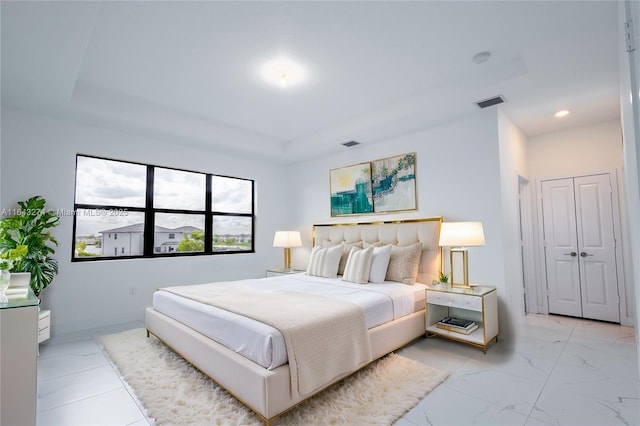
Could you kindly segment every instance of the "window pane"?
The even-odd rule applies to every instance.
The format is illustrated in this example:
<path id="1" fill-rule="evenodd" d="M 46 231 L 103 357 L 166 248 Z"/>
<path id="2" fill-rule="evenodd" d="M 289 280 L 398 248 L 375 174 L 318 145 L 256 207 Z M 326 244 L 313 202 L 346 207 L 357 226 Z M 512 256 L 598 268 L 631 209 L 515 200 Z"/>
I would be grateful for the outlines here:
<path id="1" fill-rule="evenodd" d="M 212 209 L 214 212 L 235 213 L 252 213 L 252 181 L 240 179 L 216 176 L 212 176 Z"/>
<path id="2" fill-rule="evenodd" d="M 78 156 L 76 174 L 76 203 L 133 207 L 144 207 L 146 194 L 146 166 L 123 162 Z"/>
<path id="3" fill-rule="evenodd" d="M 205 210 L 206 175 L 199 173 L 181 171 L 161 168 L 155 168 L 154 177 L 154 208 L 161 208 L 191 210 Z"/>
<path id="4" fill-rule="evenodd" d="M 204 215 L 177 214 L 165 213 L 156 213 L 155 218 L 154 245 L 154 254 L 160 254 L 186 252 L 204 252 Z"/>
<path id="5" fill-rule="evenodd" d="M 252 218 L 248 217 L 224 216 L 215 216 L 213 219 L 213 252 L 230 251 L 252 251 Z"/>
<path id="6" fill-rule="evenodd" d="M 109 210 L 87 209 L 77 209 L 76 214 L 75 250 L 74 257 L 79 258 L 110 256 L 134 256 L 143 254 L 143 248 L 144 212 L 133 212 L 117 209 Z"/>

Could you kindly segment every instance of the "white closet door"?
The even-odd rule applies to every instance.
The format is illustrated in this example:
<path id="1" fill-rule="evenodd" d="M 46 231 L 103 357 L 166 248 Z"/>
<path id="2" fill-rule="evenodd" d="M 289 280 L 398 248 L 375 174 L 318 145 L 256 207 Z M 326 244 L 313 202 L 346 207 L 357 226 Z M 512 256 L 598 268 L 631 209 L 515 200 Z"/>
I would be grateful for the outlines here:
<path id="1" fill-rule="evenodd" d="M 543 224 L 545 243 L 545 256 L 549 309 L 551 313 L 615 322 L 620 322 L 617 272 L 615 252 L 614 221 L 609 173 L 582 177 L 542 181 Z"/>
<path id="2" fill-rule="evenodd" d="M 542 181 L 543 211 L 543 220 L 549 312 L 559 314 L 582 317 L 582 306 L 577 241 L 575 201 L 573 179 Z"/>
<path id="3" fill-rule="evenodd" d="M 611 198 L 610 176 L 606 174 L 575 178 L 574 182 L 576 205 L 576 211 L 582 302 L 583 317 L 615 322 L 620 322 L 617 272 L 616 267 L 614 225 Z"/>

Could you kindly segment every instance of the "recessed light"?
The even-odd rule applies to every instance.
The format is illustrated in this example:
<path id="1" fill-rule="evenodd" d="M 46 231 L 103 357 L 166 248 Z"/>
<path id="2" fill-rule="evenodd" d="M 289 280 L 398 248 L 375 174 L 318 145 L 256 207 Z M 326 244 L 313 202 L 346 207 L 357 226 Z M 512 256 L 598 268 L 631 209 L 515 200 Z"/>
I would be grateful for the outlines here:
<path id="1" fill-rule="evenodd" d="M 570 110 L 566 110 L 560 110 L 554 113 L 554 117 L 558 118 L 562 118 L 567 116 L 570 114 Z"/>
<path id="2" fill-rule="evenodd" d="M 272 84 L 282 88 L 286 88 L 301 83 L 305 78 L 306 74 L 302 66 L 287 57 L 281 56 L 267 62 L 261 67 L 260 72 L 263 79 Z"/>

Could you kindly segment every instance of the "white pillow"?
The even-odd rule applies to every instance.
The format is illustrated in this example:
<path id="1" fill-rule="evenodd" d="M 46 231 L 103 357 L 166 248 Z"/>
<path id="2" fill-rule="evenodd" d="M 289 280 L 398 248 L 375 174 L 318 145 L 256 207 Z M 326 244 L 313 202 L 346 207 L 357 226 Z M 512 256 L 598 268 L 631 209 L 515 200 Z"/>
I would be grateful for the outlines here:
<path id="1" fill-rule="evenodd" d="M 381 247 L 373 247 L 373 254 L 371 268 L 369 276 L 369 281 L 373 283 L 384 283 L 386 275 L 389 264 L 391 254 L 392 246 L 391 244 Z"/>
<path id="2" fill-rule="evenodd" d="M 347 243 L 343 242 L 338 244 L 332 242 L 328 240 L 324 240 L 321 244 L 323 248 L 332 247 L 338 245 L 342 246 L 343 250 L 339 264 L 338 275 L 343 275 L 346 264 L 351 248 L 355 247 L 362 248 L 362 241 L 351 243 Z"/>
<path id="3" fill-rule="evenodd" d="M 353 247 L 349 254 L 342 279 L 345 281 L 353 282 L 361 284 L 366 284 L 369 280 L 369 275 L 370 273 L 373 255 L 373 246 L 366 249 L 360 249 Z"/>
<path id="4" fill-rule="evenodd" d="M 306 271 L 307 275 L 318 276 L 328 278 L 336 278 L 337 276 L 338 268 L 342 252 L 342 247 L 338 246 L 326 248 L 322 248 L 316 245 L 312 250 L 308 266 Z"/>

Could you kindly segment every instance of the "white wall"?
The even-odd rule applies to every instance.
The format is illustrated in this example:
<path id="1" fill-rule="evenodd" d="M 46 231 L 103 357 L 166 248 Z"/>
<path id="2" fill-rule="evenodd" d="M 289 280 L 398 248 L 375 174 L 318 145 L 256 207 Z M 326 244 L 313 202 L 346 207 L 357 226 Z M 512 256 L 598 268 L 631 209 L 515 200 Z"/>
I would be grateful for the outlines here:
<path id="1" fill-rule="evenodd" d="M 292 249 L 293 264 L 297 267 L 305 267 L 311 245 L 311 224 L 338 222 L 359 222 L 444 216 L 445 221 L 458 221 L 477 220 L 482 222 L 487 246 L 469 248 L 469 275 L 472 282 L 497 286 L 500 303 L 501 338 L 509 335 L 509 311 L 505 306 L 509 283 L 505 277 L 501 173 L 498 136 L 498 121 L 496 109 L 487 110 L 420 132 L 411 134 L 374 144 L 363 144 L 354 148 L 345 148 L 344 154 L 326 156 L 292 166 L 289 173 L 297 178 L 290 183 L 291 192 L 298 206 L 293 222 L 303 234 L 304 248 Z M 409 152 L 416 152 L 417 211 L 379 215 L 362 215 L 344 218 L 330 218 L 329 185 L 329 169 L 396 155 Z"/>
<path id="2" fill-rule="evenodd" d="M 628 238 L 629 226 L 625 197 L 622 136 L 619 120 L 606 122 L 560 132 L 529 138 L 528 147 L 529 168 L 530 176 L 536 183 L 536 195 L 540 190 L 539 185 L 540 179 L 575 176 L 613 171 L 616 173 L 619 196 L 619 203 L 617 207 L 620 212 L 623 262 L 626 273 L 619 277 L 622 293 L 623 315 L 622 324 L 631 325 L 634 310 L 632 280 L 626 279 L 631 273 L 630 242 Z M 541 221 L 539 217 L 539 196 L 534 199 L 536 224 L 537 246 L 536 257 L 539 273 L 539 286 L 543 287 L 545 283 L 543 272 L 540 235 Z M 545 312 L 546 308 L 539 304 L 540 311 Z"/>
<path id="3" fill-rule="evenodd" d="M 256 254 L 247 254 L 105 261 L 78 263 L 71 263 L 72 217 L 63 217 L 54 233 L 60 244 L 55 256 L 61 269 L 51 285 L 41 294 L 43 306 L 52 309 L 52 331 L 56 334 L 143 319 L 144 308 L 150 305 L 152 292 L 162 286 L 265 276 L 265 268 L 281 265 L 282 251 L 271 246 L 275 229 L 289 226 L 290 197 L 283 190 L 287 177 L 282 167 L 267 162 L 245 159 L 188 146 L 182 141 L 169 142 L 149 139 L 108 129 L 70 122 L 2 108 L 2 160 L 0 173 L 2 185 L 1 207 L 10 208 L 18 201 L 34 195 L 44 195 L 50 208 L 72 210 L 74 198 L 75 158 L 78 153 L 247 178 L 256 179 Z"/>
<path id="4" fill-rule="evenodd" d="M 622 142 L 620 122 L 616 120 L 529 138 L 528 145 L 529 169 L 530 175 L 535 178 L 544 177 L 560 177 L 608 171 L 612 168 L 622 172 Z"/>
<path id="5" fill-rule="evenodd" d="M 631 1 L 619 2 L 619 35 L 620 97 L 623 136 L 624 144 L 624 160 L 627 189 L 626 193 L 630 228 L 629 233 L 632 263 L 631 267 L 635 293 L 635 312 L 640 312 L 640 248 L 640 186 L 640 54 L 640 3 Z M 627 53 L 625 39 L 624 22 L 632 20 L 635 33 L 631 35 L 636 48 L 633 52 Z M 640 322 L 636 315 L 636 341 L 638 345 L 638 352 L 640 355 Z"/>
<path id="6" fill-rule="evenodd" d="M 527 156 L 527 138 L 512 122 L 505 114 L 498 113 L 498 129 L 499 135 L 502 208 L 503 242 L 503 253 L 506 281 L 510 284 L 506 286 L 505 307 L 509 311 L 508 316 L 511 320 L 507 326 L 514 328 L 519 320 L 524 317 L 525 309 L 524 304 L 522 260 L 520 243 L 519 204 L 519 177 L 528 178 Z M 503 325 L 502 330 L 507 325 Z"/>

